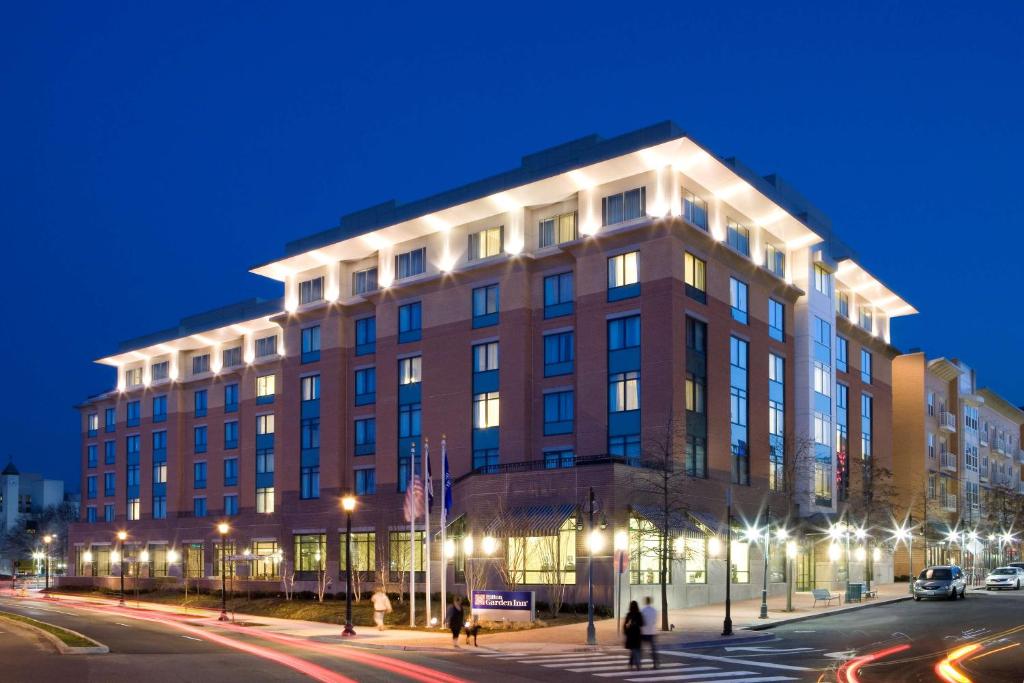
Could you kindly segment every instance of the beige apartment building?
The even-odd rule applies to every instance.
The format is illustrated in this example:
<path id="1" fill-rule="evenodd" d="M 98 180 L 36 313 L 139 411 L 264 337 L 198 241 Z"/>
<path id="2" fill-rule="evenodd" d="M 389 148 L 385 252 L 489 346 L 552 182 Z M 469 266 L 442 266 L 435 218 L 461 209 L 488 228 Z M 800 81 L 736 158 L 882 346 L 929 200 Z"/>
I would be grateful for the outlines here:
<path id="1" fill-rule="evenodd" d="M 976 372 L 961 360 L 944 358 L 928 359 L 922 351 L 901 355 L 893 361 L 894 484 L 901 514 L 896 521 L 913 535 L 912 563 L 909 554 L 910 538 L 905 536 L 896 549 L 894 560 L 896 576 L 930 564 L 957 563 L 967 568 L 982 568 L 1020 557 L 1020 534 L 1013 534 L 1019 516 L 1022 491 L 1021 470 L 1024 454 L 1020 447 L 1024 412 L 989 389 L 978 389 Z"/>

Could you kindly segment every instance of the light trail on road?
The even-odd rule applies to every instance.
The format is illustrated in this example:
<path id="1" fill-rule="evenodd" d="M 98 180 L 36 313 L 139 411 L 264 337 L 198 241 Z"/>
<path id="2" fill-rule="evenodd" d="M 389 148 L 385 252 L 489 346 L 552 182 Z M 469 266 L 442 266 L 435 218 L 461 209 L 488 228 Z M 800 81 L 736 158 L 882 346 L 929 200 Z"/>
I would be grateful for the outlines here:
<path id="1" fill-rule="evenodd" d="M 838 679 L 840 683 L 860 683 L 860 679 L 858 675 L 860 669 L 888 656 L 910 649 L 911 645 L 905 643 L 856 657 L 847 661 L 839 668 L 838 675 Z"/>
<path id="2" fill-rule="evenodd" d="M 960 647 L 953 650 L 943 659 L 935 665 L 934 670 L 936 674 L 940 679 L 949 683 L 972 683 L 972 680 L 956 668 L 956 664 L 971 654 L 982 648 L 981 643 L 972 643 Z"/>

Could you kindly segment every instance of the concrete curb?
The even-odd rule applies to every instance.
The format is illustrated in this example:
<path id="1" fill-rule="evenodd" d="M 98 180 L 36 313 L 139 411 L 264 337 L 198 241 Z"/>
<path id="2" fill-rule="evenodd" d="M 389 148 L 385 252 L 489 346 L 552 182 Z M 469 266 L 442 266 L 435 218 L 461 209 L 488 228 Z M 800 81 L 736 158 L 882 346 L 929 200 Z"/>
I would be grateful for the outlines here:
<path id="1" fill-rule="evenodd" d="M 52 643 L 60 654 L 76 655 L 81 654 L 109 654 L 109 647 L 98 643 L 93 639 L 75 631 L 61 626 L 52 625 L 67 632 L 97 644 L 95 646 L 75 647 L 67 645 L 57 636 L 43 629 L 19 620 L 6 618 L 4 614 L 0 612 L 0 619 L 9 624 L 22 627 L 39 634 Z"/>
<path id="2" fill-rule="evenodd" d="M 793 623 L 816 619 L 826 618 L 838 614 L 845 614 L 857 610 L 891 604 L 911 600 L 913 596 L 907 595 L 901 597 L 877 600 L 873 602 L 860 604 L 852 607 L 847 607 L 826 612 L 814 613 L 785 619 L 778 621 L 765 624 L 754 624 L 742 627 L 742 630 L 757 631 L 766 630 Z"/>

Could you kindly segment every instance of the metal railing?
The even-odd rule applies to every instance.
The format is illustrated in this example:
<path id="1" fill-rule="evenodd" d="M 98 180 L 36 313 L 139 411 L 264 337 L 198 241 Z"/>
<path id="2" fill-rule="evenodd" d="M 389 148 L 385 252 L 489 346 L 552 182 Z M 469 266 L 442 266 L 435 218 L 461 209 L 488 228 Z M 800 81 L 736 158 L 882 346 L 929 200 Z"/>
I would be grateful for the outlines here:
<path id="1" fill-rule="evenodd" d="M 588 456 L 577 456 L 573 458 L 571 466 L 563 460 L 539 459 L 524 461 L 481 466 L 455 480 L 459 481 L 473 475 L 486 475 L 564 469 L 568 467 L 582 467 L 598 465 L 617 464 L 640 465 L 640 458 L 628 458 L 624 456 L 601 454 Z"/>
<path id="2" fill-rule="evenodd" d="M 957 423 L 956 416 L 947 411 L 942 411 L 938 413 L 938 420 L 939 428 L 952 432 L 956 432 Z"/>
<path id="3" fill-rule="evenodd" d="M 956 470 L 957 468 L 957 459 L 955 454 L 950 451 L 942 451 L 940 457 L 941 469 Z"/>
<path id="4" fill-rule="evenodd" d="M 940 504 L 943 509 L 949 511 L 956 511 L 957 507 L 957 495 L 947 493 L 940 496 Z"/>

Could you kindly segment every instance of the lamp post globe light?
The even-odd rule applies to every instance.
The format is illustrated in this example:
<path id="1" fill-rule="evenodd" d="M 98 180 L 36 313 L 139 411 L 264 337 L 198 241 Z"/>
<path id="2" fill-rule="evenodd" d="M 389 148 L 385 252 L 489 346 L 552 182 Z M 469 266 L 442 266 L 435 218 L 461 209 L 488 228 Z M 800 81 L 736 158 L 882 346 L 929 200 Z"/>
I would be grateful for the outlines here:
<path id="1" fill-rule="evenodd" d="M 44 558 L 45 594 L 44 598 L 50 598 L 49 591 L 49 577 L 50 555 L 50 545 L 53 541 L 55 537 L 51 533 L 43 536 L 44 550 Z"/>
<path id="2" fill-rule="evenodd" d="M 350 494 L 341 499 L 342 507 L 346 514 L 346 535 L 345 539 L 346 571 L 346 607 L 345 626 L 342 633 L 343 637 L 355 636 L 352 620 L 352 595 L 353 586 L 352 571 L 351 548 L 352 514 L 356 506 L 356 498 Z"/>
<path id="3" fill-rule="evenodd" d="M 222 581 L 222 610 L 218 621 L 228 621 L 228 617 L 226 607 L 226 537 L 230 530 L 229 523 L 222 522 L 217 525 L 217 530 L 220 535 L 221 563 L 220 570 Z"/>
<path id="4" fill-rule="evenodd" d="M 123 530 L 119 530 L 116 535 L 118 542 L 118 550 L 116 551 L 119 565 L 120 592 L 119 597 L 119 606 L 125 606 L 124 593 L 124 566 L 125 562 L 124 551 L 124 543 L 127 538 L 127 532 Z"/>

